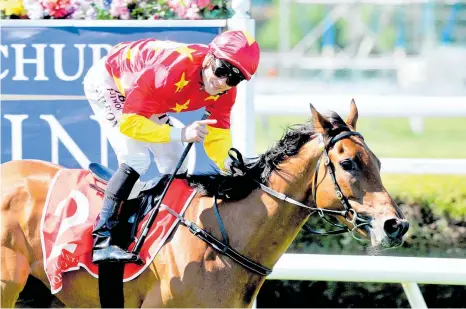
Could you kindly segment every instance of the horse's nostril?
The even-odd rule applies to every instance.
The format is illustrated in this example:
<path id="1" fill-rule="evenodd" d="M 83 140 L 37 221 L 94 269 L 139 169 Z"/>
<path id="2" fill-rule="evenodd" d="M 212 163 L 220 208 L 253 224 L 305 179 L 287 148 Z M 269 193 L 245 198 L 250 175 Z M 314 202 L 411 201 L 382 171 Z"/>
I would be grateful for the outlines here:
<path id="1" fill-rule="evenodd" d="M 385 221 L 384 225 L 384 229 L 387 235 L 392 238 L 397 238 L 403 236 L 407 231 L 409 227 L 409 223 L 407 221 L 398 219 L 396 218 L 392 218 L 394 219 L 389 219 Z"/>
<path id="2" fill-rule="evenodd" d="M 401 220 L 402 229 L 400 237 L 401 236 L 402 236 L 408 231 L 409 227 L 409 222 L 405 220 Z"/>

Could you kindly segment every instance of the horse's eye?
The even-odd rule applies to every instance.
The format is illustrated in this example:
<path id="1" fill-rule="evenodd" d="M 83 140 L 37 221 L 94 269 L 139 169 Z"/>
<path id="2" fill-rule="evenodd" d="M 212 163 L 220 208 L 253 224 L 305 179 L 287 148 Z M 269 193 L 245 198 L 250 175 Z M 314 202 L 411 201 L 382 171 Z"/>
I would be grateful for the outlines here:
<path id="1" fill-rule="evenodd" d="M 340 164 L 344 170 L 349 172 L 354 170 L 356 169 L 356 165 L 354 161 L 350 159 L 346 159 L 342 161 L 341 160 Z"/>

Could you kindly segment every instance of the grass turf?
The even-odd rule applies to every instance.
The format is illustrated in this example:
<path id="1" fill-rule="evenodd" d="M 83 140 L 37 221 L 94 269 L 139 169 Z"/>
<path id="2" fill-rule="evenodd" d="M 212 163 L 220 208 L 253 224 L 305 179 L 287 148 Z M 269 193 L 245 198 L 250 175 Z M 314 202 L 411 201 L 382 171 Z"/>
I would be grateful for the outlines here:
<path id="1" fill-rule="evenodd" d="M 379 157 L 429 158 L 466 158 L 466 118 L 426 118 L 424 122 L 424 132 L 419 134 L 413 133 L 410 127 L 408 118 L 365 118 L 361 117 L 359 121 L 357 130 L 362 133 L 367 143 L 375 154 Z M 262 153 L 283 135 L 287 126 L 293 124 L 302 123 L 308 119 L 305 117 L 287 117 L 267 117 L 265 124 L 262 119 L 258 117 L 256 121 L 256 153 Z"/>

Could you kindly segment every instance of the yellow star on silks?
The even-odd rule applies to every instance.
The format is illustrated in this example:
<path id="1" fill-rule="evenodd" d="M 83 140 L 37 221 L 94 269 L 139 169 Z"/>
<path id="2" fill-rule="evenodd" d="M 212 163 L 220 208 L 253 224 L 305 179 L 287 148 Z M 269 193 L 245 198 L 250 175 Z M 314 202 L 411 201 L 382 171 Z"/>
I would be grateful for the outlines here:
<path id="1" fill-rule="evenodd" d="M 217 101 L 220 96 L 218 95 L 214 95 L 216 96 L 210 96 L 206 98 L 205 99 L 204 101 L 212 100 Z"/>
<path id="2" fill-rule="evenodd" d="M 131 50 L 129 47 L 126 55 L 126 59 L 128 60 L 131 60 Z"/>
<path id="3" fill-rule="evenodd" d="M 180 104 L 176 103 L 176 105 L 174 108 L 170 108 L 173 110 L 178 113 L 188 108 L 190 102 L 189 98 L 184 104 Z"/>
<path id="4" fill-rule="evenodd" d="M 197 50 L 189 48 L 187 45 L 185 45 L 176 49 L 176 51 L 182 55 L 188 57 L 192 62 L 193 58 L 191 54 Z"/>
<path id="5" fill-rule="evenodd" d="M 245 31 L 243 31 L 243 33 L 247 40 L 250 47 L 255 41 L 255 40 L 250 34 Z"/>
<path id="6" fill-rule="evenodd" d="M 187 84 L 188 86 L 189 81 L 185 80 L 185 73 L 183 72 L 179 81 L 176 83 L 174 84 L 178 87 L 177 88 L 175 92 L 180 92 Z"/>

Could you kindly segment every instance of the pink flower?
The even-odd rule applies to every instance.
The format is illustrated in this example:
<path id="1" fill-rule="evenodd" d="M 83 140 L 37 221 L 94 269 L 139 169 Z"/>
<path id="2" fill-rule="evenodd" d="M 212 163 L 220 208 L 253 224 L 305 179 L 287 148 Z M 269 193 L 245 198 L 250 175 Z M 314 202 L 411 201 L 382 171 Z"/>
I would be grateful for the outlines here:
<path id="1" fill-rule="evenodd" d="M 179 17 L 183 18 L 186 13 L 186 7 L 183 2 L 176 0 L 169 2 L 169 5 L 173 10 Z"/>
<path id="2" fill-rule="evenodd" d="M 111 16 L 116 17 L 122 19 L 126 19 L 124 20 L 130 19 L 130 12 L 128 8 L 128 3 L 131 1 L 125 0 L 113 0 L 111 4 L 111 6 L 109 12 Z"/>
<path id="3" fill-rule="evenodd" d="M 131 18 L 130 11 L 127 7 L 120 9 L 120 18 L 124 20 L 129 20 Z"/>
<path id="4" fill-rule="evenodd" d="M 191 0 L 169 0 L 168 2 L 168 6 L 172 9 L 179 18 L 186 18 L 185 15 L 186 15 L 188 10 L 192 3 L 191 4 Z"/>
<path id="5" fill-rule="evenodd" d="M 208 4 L 211 4 L 211 1 L 209 0 L 197 0 L 197 4 L 200 9 L 202 9 L 210 5 Z"/>
<path id="6" fill-rule="evenodd" d="M 126 3 L 120 0 L 114 0 L 113 2 L 112 0 L 111 6 L 109 12 L 111 16 L 115 17 L 119 17 L 122 9 L 126 8 Z"/>
<path id="7" fill-rule="evenodd" d="M 168 6 L 173 9 L 177 9 L 180 5 L 180 1 L 178 0 L 169 0 L 168 2 Z"/>
<path id="8" fill-rule="evenodd" d="M 66 17 L 68 15 L 73 12 L 73 8 L 70 2 L 70 0 L 40 0 L 40 2 L 44 9 L 48 14 L 50 16 L 57 19 Z"/>

